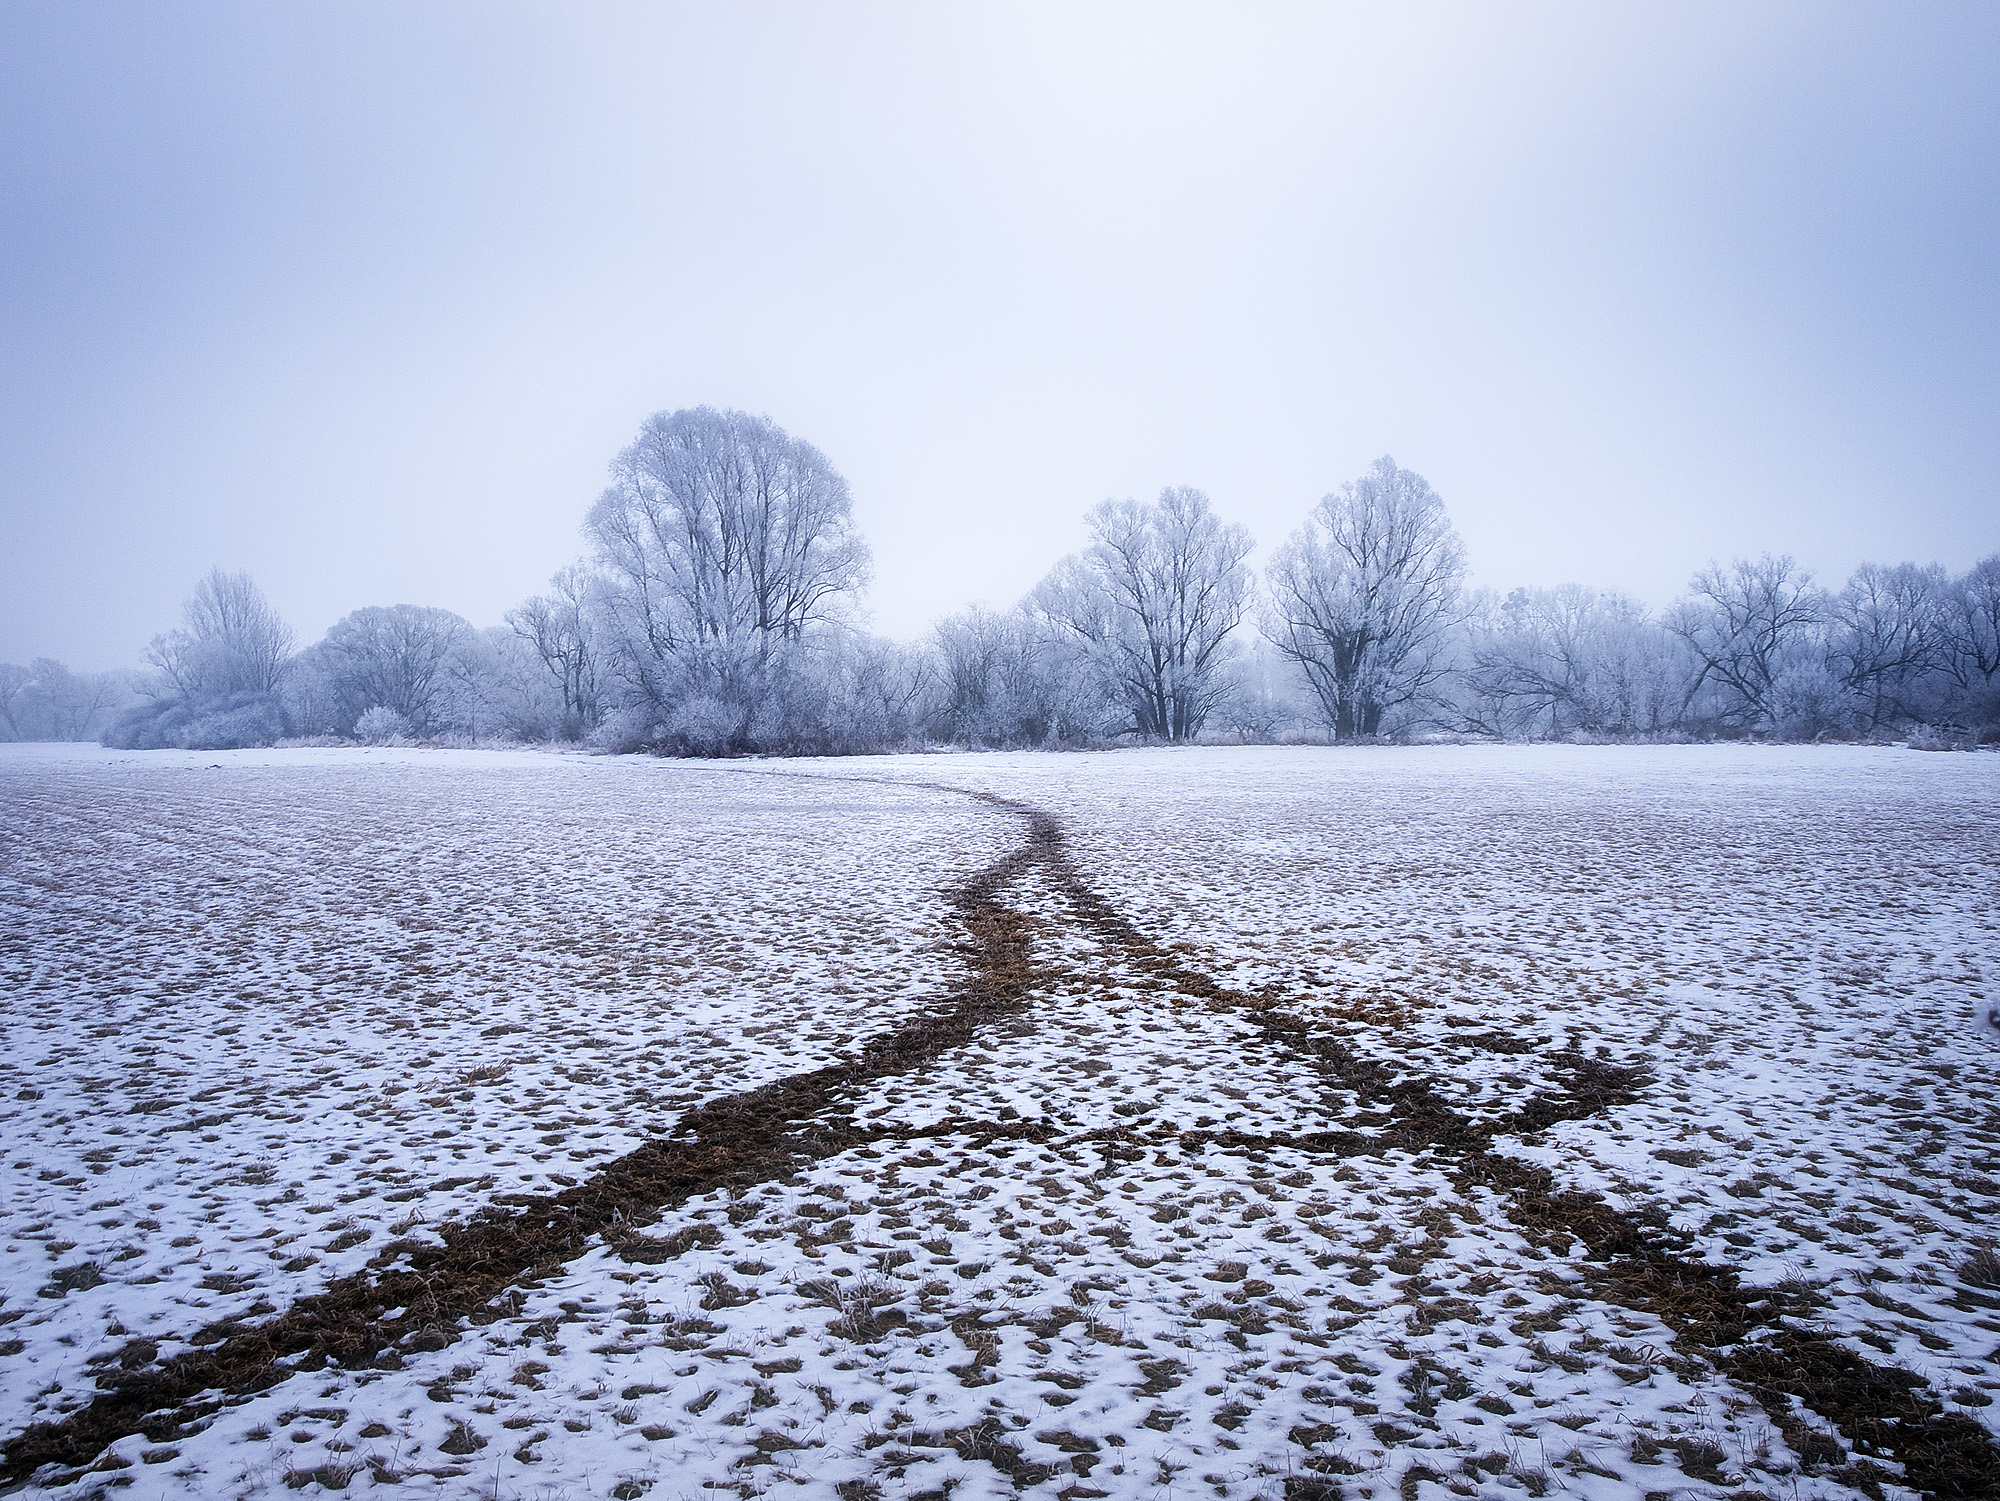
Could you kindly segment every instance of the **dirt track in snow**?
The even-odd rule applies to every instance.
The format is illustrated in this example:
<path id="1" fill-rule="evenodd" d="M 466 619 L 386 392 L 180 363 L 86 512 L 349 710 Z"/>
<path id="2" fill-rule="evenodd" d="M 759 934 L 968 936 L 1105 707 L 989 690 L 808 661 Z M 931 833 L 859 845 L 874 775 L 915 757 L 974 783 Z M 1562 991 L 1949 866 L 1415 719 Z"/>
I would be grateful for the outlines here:
<path id="1" fill-rule="evenodd" d="M 685 1113 L 670 1136 L 641 1146 L 559 1195 L 511 1195 L 428 1247 L 402 1248 L 262 1322 L 218 1323 L 199 1347 L 155 1365 L 136 1342 L 83 1408 L 9 1439 L 7 1478 L 18 1482 L 44 1464 L 81 1468 L 135 1428 L 160 1445 L 198 1433 L 230 1400 L 323 1367 L 395 1368 L 521 1310 L 517 1285 L 552 1274 L 599 1242 L 628 1264 L 657 1265 L 720 1241 L 705 1225 L 658 1236 L 641 1227 L 703 1194 L 733 1197 L 843 1153 L 924 1139 L 957 1139 L 971 1154 L 1005 1141 L 1107 1150 L 1107 1170 L 1120 1151 L 1271 1153 L 1349 1165 L 1383 1157 L 1429 1157 L 1460 1192 L 1489 1194 L 1525 1239 L 1569 1260 L 1593 1298 L 1655 1317 L 1674 1334 L 1674 1354 L 1655 1353 L 1660 1370 L 1716 1371 L 1760 1403 L 1808 1471 L 1865 1490 L 1901 1480 L 1930 1496 L 1980 1495 L 2000 1481 L 2000 1455 L 1981 1426 L 1943 1408 L 1918 1377 L 1861 1358 L 1800 1319 L 1815 1307 L 1810 1287 L 1747 1288 L 1734 1273 L 1680 1255 L 1660 1222 L 1613 1208 L 1600 1195 L 1562 1190 L 1547 1169 L 1494 1150 L 1494 1141 L 1629 1104 L 1648 1079 L 1643 1062 L 1608 1062 L 1575 1046 L 1544 1051 L 1546 1082 L 1477 1119 L 1445 1098 L 1426 1076 L 1421 1044 L 1393 1064 L 1363 1056 L 1287 1009 L 1285 996 L 1232 989 L 1142 934 L 1080 876 L 1054 816 L 975 790 L 970 795 L 1027 823 L 1025 840 L 949 893 L 965 934 L 968 977 L 945 998 L 838 1062 L 705 1103 Z M 1077 965 L 1050 961 L 1052 930 L 1066 924 L 1139 978 L 1143 989 L 1243 1022 L 1258 1046 L 1305 1066 L 1351 1102 L 1347 1120 L 1331 1129 L 1255 1133 L 1165 1120 L 1065 1133 L 1052 1120 L 981 1118 L 976 1109 L 913 1126 L 856 1113 L 868 1086 L 929 1068 L 997 1022 L 1032 1022 L 1035 997 L 1078 983 Z M 942 1431 L 945 1447 L 1021 1487 L 1054 1479 L 1057 1468 L 1026 1455 L 1011 1426 L 991 1418 Z M 887 1302 L 833 1298 L 848 1337 L 864 1341 L 924 1327 L 922 1315 Z M 1414 1329 L 1465 1318 L 1464 1302 L 1416 1272 L 1405 1286 Z M 1722 1481 L 1730 1457 L 1706 1437 L 1656 1443 L 1694 1480 Z M 980 1365 L 997 1347 L 984 1314 L 963 1312 L 944 1321 Z M 1330 1466 L 1289 1476 L 1286 1494 L 1330 1493 L 1354 1466 Z M 1419 1358 L 1410 1387 L 1420 1412 L 1433 1384 L 1448 1397 L 1456 1374 Z M 1453 1471 L 1421 1463 L 1404 1470 L 1402 1489 L 1452 1480 Z M 1314 1228 L 1359 1240 L 1363 1225 L 1331 1226 L 1323 1216 Z M 1044 901 L 1019 903 L 1016 888 L 1039 881 Z M 1240 1332 L 1255 1333 L 1259 1317 L 1237 1310 Z M 1517 1046 L 1496 1032 L 1487 1044 L 1504 1054 Z"/>

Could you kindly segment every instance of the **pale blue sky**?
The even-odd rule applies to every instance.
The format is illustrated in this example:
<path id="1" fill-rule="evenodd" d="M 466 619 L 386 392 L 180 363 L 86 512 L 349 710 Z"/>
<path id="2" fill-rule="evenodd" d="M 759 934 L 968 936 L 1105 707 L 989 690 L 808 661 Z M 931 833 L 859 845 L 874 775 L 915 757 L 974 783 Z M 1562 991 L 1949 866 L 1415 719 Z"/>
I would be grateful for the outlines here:
<path id="1" fill-rule="evenodd" d="M 1256 6 L 425 5 L 9 5 L 0 14 L 0 660 L 53 653 L 82 668 L 133 663 L 210 563 L 251 569 L 307 641 L 352 607 L 402 601 L 446 605 L 486 625 L 580 551 L 579 521 L 646 412 L 704 402 L 762 412 L 821 447 L 849 478 L 876 559 L 875 624 L 902 638 L 973 599 L 1008 604 L 1082 538 L 1081 513 L 1100 498 L 1195 484 L 1268 545 L 1382 452 L 1427 475 L 1466 536 L 1479 584 L 1601 582 L 1664 604 L 1708 557 L 1786 549 L 1835 578 L 1865 558 L 1965 563 L 2000 548 L 2000 6 L 1984 5 Z"/>

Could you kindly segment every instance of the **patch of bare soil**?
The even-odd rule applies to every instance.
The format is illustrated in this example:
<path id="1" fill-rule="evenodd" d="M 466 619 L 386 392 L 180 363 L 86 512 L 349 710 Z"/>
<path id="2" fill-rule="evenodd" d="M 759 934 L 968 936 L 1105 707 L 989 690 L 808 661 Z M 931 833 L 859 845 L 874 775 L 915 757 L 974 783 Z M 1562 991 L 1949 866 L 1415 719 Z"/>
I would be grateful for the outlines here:
<path id="1" fill-rule="evenodd" d="M 1704 1359 L 1754 1395 L 1808 1466 L 1879 1498 L 1882 1482 L 1897 1479 L 1875 1459 L 1890 1456 L 1902 1463 L 1905 1481 L 1931 1498 L 2000 1496 L 2000 1449 L 1977 1422 L 1946 1410 L 1922 1377 L 1899 1367 L 1871 1362 L 1820 1332 L 1785 1321 L 1816 1306 L 1806 1287 L 1745 1287 L 1733 1271 L 1676 1256 L 1666 1245 L 1666 1216 L 1622 1213 L 1597 1194 L 1560 1190 L 1548 1170 L 1492 1151 L 1495 1136 L 1536 1132 L 1563 1120 L 1582 1120 L 1634 1100 L 1649 1079 L 1645 1068 L 1585 1056 L 1573 1048 L 1551 1056 L 1563 1087 L 1535 1094 L 1499 1123 L 1479 1125 L 1446 1103 L 1423 1077 L 1364 1057 L 1279 1010 L 1274 997 L 1236 991 L 1193 969 L 1146 936 L 1093 891 L 1055 844 L 1050 856 L 1056 883 L 1089 928 L 1163 983 L 1214 1006 L 1251 1011 L 1264 1041 L 1311 1060 L 1331 1081 L 1384 1112 L 1377 1131 L 1319 1133 L 1253 1143 L 1349 1156 L 1388 1149 L 1460 1155 L 1454 1182 L 1463 1190 L 1481 1186 L 1500 1192 L 1515 1225 L 1562 1253 L 1579 1240 L 1592 1261 L 1588 1285 L 1605 1300 L 1653 1314 L 1675 1331 L 1683 1355 Z M 1183 1138 L 1251 1146 L 1239 1133 L 1208 1132 Z M 1854 1454 L 1810 1421 L 1814 1415 L 1837 1428 Z"/>
<path id="2" fill-rule="evenodd" d="M 967 932 L 968 977 L 943 1005 L 872 1041 L 847 1062 L 802 1073 L 690 1110 L 669 1137 L 628 1153 L 576 1187 L 555 1195 L 516 1195 L 483 1211 L 467 1225 L 447 1227 L 443 1246 L 392 1247 L 367 1271 L 340 1279 L 260 1325 L 212 1325 L 202 1347 L 153 1366 L 147 1351 L 97 1377 L 99 1394 L 60 1421 L 33 1425 L 0 1449 L 0 1485 L 17 1486 L 48 1465 L 79 1469 L 118 1439 L 138 1431 L 157 1444 L 187 1435 L 227 1402 L 325 1364 L 395 1367 L 401 1350 L 439 1349 L 459 1337 L 461 1321 L 485 1323 L 506 1310 L 496 1304 L 511 1287 L 581 1255 L 592 1237 L 607 1236 L 636 1261 L 661 1260 L 692 1247 L 644 1236 L 639 1227 L 692 1196 L 771 1180 L 884 1135 L 838 1114 L 838 1101 L 869 1082 L 915 1069 L 968 1042 L 985 1025 L 1025 1007 L 1035 979 L 1027 920 L 1001 900 L 1005 888 L 1027 868 L 1054 860 L 1062 834 L 1052 817 L 986 797 L 1027 820 L 1023 845 L 957 886 L 950 899 Z"/>
<path id="3" fill-rule="evenodd" d="M 1183 1144 L 1287 1149 L 1339 1157 L 1397 1153 L 1445 1159 L 1460 1192 L 1491 1192 L 1523 1235 L 1563 1256 L 1581 1243 L 1587 1284 L 1598 1297 L 1656 1317 L 1675 1333 L 1676 1355 L 1654 1362 L 1711 1365 L 1754 1395 L 1810 1470 L 1879 1496 L 1892 1457 L 1908 1484 L 1938 1499 L 2000 1494 L 2000 1449 L 1972 1421 L 1948 1412 L 1913 1372 L 1867 1361 L 1801 1320 L 1817 1306 L 1808 1286 L 1745 1287 L 1733 1272 L 1682 1256 L 1660 1213 L 1620 1211 L 1596 1194 L 1561 1189 L 1547 1170 L 1496 1151 L 1495 1140 L 1593 1116 L 1633 1101 L 1649 1081 L 1645 1067 L 1569 1047 L 1542 1055 L 1550 1082 L 1498 1116 L 1477 1117 L 1451 1104 L 1414 1058 L 1372 1059 L 1282 1008 L 1279 997 L 1227 988 L 1146 936 L 1091 889 L 1067 854 L 1059 822 L 1026 806 L 971 793 L 1028 821 L 1023 844 L 954 889 L 951 902 L 967 933 L 968 976 L 939 1006 L 868 1044 L 848 1061 L 788 1077 L 690 1110 L 669 1137 L 643 1145 L 562 1194 L 511 1196 L 446 1232 L 443 1246 L 392 1245 L 364 1272 L 338 1280 L 263 1324 L 212 1326 L 199 1348 L 156 1365 L 146 1349 L 99 1376 L 95 1399 L 59 1421 L 34 1426 L 5 1444 L 0 1483 L 16 1487 L 46 1467 L 79 1468 L 134 1431 L 161 1445 L 195 1430 L 226 1403 L 327 1363 L 395 1368 L 409 1351 L 438 1349 L 514 1308 L 513 1291 L 579 1257 L 599 1237 L 633 1263 L 662 1262 L 703 1243 L 704 1225 L 663 1237 L 644 1233 L 662 1211 L 706 1193 L 764 1183 L 872 1141 L 953 1133 L 987 1143 L 1050 1135 L 1048 1122 L 976 1123 L 953 1117 L 918 1129 L 856 1119 L 852 1103 L 867 1084 L 928 1067 L 996 1021 L 1021 1014 L 1048 977 L 1034 955 L 1030 918 L 1004 899 L 1008 886 L 1032 870 L 1052 885 L 1076 921 L 1162 990 L 1245 1017 L 1264 1046 L 1304 1061 L 1358 1104 L 1353 1128 L 1258 1137 L 1234 1130 L 1120 1127 L 1075 1137 L 1134 1148 L 1171 1137 Z M 1047 1478 L 998 1427 L 980 1425 L 922 1437 L 1031 1483 Z M 1690 1451 L 1682 1469 L 1700 1475 L 1714 1463 Z M 876 1320 L 872 1305 L 849 1316 Z"/>

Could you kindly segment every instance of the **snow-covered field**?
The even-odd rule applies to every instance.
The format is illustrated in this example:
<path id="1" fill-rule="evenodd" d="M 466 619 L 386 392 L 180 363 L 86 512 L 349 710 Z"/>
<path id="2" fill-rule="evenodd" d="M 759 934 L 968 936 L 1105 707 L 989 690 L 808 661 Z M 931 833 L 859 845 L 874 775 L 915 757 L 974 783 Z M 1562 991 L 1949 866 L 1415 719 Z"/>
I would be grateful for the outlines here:
<path id="1" fill-rule="evenodd" d="M 317 751 L 185 754 L 0 746 L 0 1295 L 0 1407 L 10 1476 L 49 1494 L 219 1497 L 326 1488 L 451 1496 L 1070 1496 L 1361 1497 L 1939 1494 L 1991 1481 L 2000 1373 L 2000 1036 L 1975 1016 L 2000 1001 L 2000 757 L 1844 748 L 1253 749 L 702 764 L 500 753 Z M 295 1333 L 331 1288 L 361 1344 Z"/>

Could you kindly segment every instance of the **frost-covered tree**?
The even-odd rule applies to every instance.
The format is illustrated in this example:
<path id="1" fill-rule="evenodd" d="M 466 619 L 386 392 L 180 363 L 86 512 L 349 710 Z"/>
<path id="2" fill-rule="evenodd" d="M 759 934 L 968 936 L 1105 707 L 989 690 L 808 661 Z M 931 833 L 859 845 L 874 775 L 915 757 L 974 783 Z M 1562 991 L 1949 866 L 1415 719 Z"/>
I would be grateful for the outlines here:
<path id="1" fill-rule="evenodd" d="M 1948 613 L 1951 582 L 1942 567 L 1903 564 L 1887 567 L 1870 563 L 1859 567 L 1841 590 L 1828 600 L 1829 659 L 1867 727 L 1880 729 L 1932 716 L 1948 655 Z"/>
<path id="2" fill-rule="evenodd" d="M 565 702 L 561 684 L 549 670 L 532 642 L 509 625 L 481 628 L 446 667 L 453 688 L 445 712 L 450 731 L 473 739 L 502 739 L 533 742 L 572 741 L 583 738 L 590 728 Z"/>
<path id="3" fill-rule="evenodd" d="M 1035 621 L 1021 612 L 1002 613 L 975 606 L 934 625 L 931 642 L 934 686 L 930 717 L 934 734 L 947 743 L 1012 746 L 1029 738 L 1015 725 L 1020 713 L 1010 687 L 1034 649 Z"/>
<path id="4" fill-rule="evenodd" d="M 1481 604 L 1470 619 L 1461 712 L 1466 728 L 1503 737 L 1560 738 L 1576 735 L 1622 737 L 1657 736 L 1680 726 L 1697 673 L 1687 654 L 1639 602 L 1621 594 L 1570 584 L 1552 588 L 1512 590 L 1502 602 Z"/>
<path id="5" fill-rule="evenodd" d="M 45 656 L 26 666 L 0 662 L 0 739 L 74 741 L 94 738 L 106 728 L 113 715 L 139 696 L 134 674 L 127 671 L 75 672 L 59 661 Z"/>
<path id="6" fill-rule="evenodd" d="M 103 731 L 104 744 L 133 749 L 172 747 L 210 749 L 269 744 L 287 732 L 287 718 L 280 691 L 292 666 L 293 634 L 247 573 L 212 568 L 183 607 L 182 625 L 154 639 L 146 654 L 158 677 L 146 688 L 151 701 L 131 708 Z"/>
<path id="7" fill-rule="evenodd" d="M 444 609 L 401 604 L 356 610 L 332 626 L 313 654 L 329 685 L 339 732 L 348 734 L 364 712 L 381 706 L 401 716 L 415 735 L 432 735 L 449 723 L 452 700 L 463 679 L 454 675 L 454 665 L 477 644 L 474 631 L 462 617 Z"/>
<path id="8" fill-rule="evenodd" d="M 1268 743 L 1304 737 L 1315 730 L 1318 706 L 1293 665 L 1267 640 L 1260 637 L 1250 642 L 1231 670 L 1232 687 L 1228 696 L 1218 705 L 1210 726 L 1247 743 Z"/>
<path id="9" fill-rule="evenodd" d="M 841 707 L 836 723 L 839 734 L 829 740 L 837 748 L 854 751 L 908 748 L 922 744 L 922 705 L 929 683 L 929 663 L 921 648 L 858 634 L 842 640 L 842 649 L 830 655 L 822 670 L 821 679 L 829 685 L 829 698 Z"/>
<path id="10" fill-rule="evenodd" d="M 600 623 L 600 580 L 586 567 L 574 563 L 551 578 L 551 594 L 532 597 L 505 617 L 514 631 L 529 644 L 558 688 L 561 698 L 562 738 L 579 739 L 601 723 L 607 704 Z"/>
<path id="11" fill-rule="evenodd" d="M 242 694 L 270 694 L 279 687 L 294 645 L 294 635 L 246 571 L 229 573 L 216 566 L 202 578 L 193 597 L 184 604 L 182 626 L 154 639 L 147 655 L 178 697 L 192 700 Z"/>
<path id="12" fill-rule="evenodd" d="M 1130 729 L 1144 738 L 1174 742 L 1192 741 L 1232 686 L 1228 670 L 1235 631 L 1250 601 L 1254 580 L 1243 562 L 1254 545 L 1244 527 L 1220 522 L 1202 491 L 1178 486 L 1164 490 L 1154 503 L 1105 500 L 1088 515 L 1093 545 L 1061 563 L 1030 596 L 1030 606 L 1042 620 L 1075 638 L 1131 718 Z"/>
<path id="13" fill-rule="evenodd" d="M 4 727 L 8 739 L 18 741 L 36 738 L 28 728 L 31 722 L 29 713 L 32 703 L 33 674 L 28 668 L 12 663 L 0 663 L 0 727 Z"/>
<path id="14" fill-rule="evenodd" d="M 1797 734 L 1807 739 L 1838 726 L 1838 683 L 1826 663 L 1821 632 L 1828 608 L 1810 573 L 1789 557 L 1765 554 L 1754 560 L 1736 559 L 1727 568 L 1714 563 L 1693 577 L 1690 597 L 1667 616 L 1667 628 L 1687 646 L 1700 664 L 1701 680 L 1718 693 L 1717 727 L 1725 731 Z"/>
<path id="15" fill-rule="evenodd" d="M 47 739 L 70 741 L 85 740 L 98 732 L 108 711 L 132 696 L 119 675 L 108 673 L 77 673 L 56 659 L 38 658 L 31 664 L 32 694 Z"/>
<path id="16" fill-rule="evenodd" d="M 1943 659 L 1946 669 L 1962 696 L 1991 695 L 2000 684 L 2000 553 L 1983 559 L 1951 583 L 1945 595 Z"/>
<path id="17" fill-rule="evenodd" d="M 1336 740 L 1376 737 L 1423 702 L 1451 667 L 1452 632 L 1460 616 L 1466 554 L 1441 501 L 1424 479 L 1384 456 L 1367 474 L 1323 498 L 1304 524 L 1275 554 L 1267 571 L 1269 601 L 1264 631 L 1279 651 L 1302 671 Z"/>
<path id="18" fill-rule="evenodd" d="M 922 743 L 922 704 L 928 684 L 929 664 L 921 650 L 851 630 L 827 630 L 810 634 L 774 685 L 759 743 L 762 748 L 793 754 L 843 754 L 911 748 Z"/>
<path id="19" fill-rule="evenodd" d="M 1029 748 L 1096 743 L 1114 737 L 1125 724 L 1124 708 L 1104 688 L 1084 646 L 1069 629 L 1054 627 L 1025 607 L 1003 612 L 974 607 L 937 623 L 930 642 L 929 700 L 924 719 L 931 736 L 948 743 L 999 748 Z"/>
<path id="20" fill-rule="evenodd" d="M 820 451 L 763 417 L 703 407 L 653 415 L 611 465 L 612 483 L 589 513 L 585 529 L 606 582 L 606 619 L 617 668 L 635 699 L 671 733 L 680 719 L 699 728 L 701 740 L 743 750 L 773 728 L 767 715 L 787 673 L 799 666 L 807 636 L 832 622 L 840 607 L 868 578 L 869 554 L 854 524 L 848 486 Z"/>

